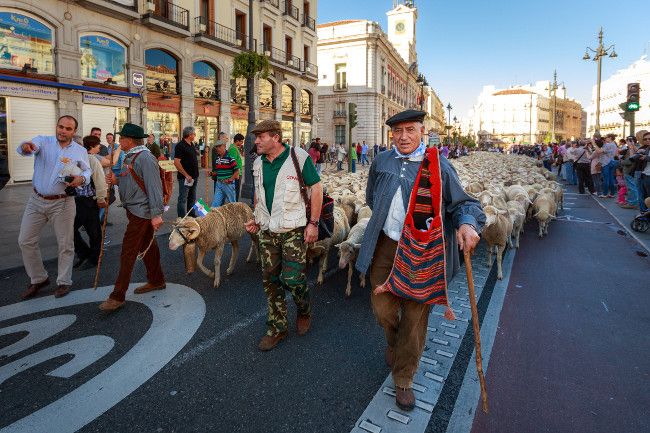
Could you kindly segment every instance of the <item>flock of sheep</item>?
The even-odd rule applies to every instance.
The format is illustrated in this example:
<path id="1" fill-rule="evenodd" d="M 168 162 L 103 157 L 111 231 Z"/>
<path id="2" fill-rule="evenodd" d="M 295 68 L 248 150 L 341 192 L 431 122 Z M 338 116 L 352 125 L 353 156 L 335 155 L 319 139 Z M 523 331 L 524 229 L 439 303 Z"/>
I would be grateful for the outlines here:
<path id="1" fill-rule="evenodd" d="M 524 222 L 532 217 L 538 220 L 540 238 L 548 233 L 548 223 L 555 218 L 558 206 L 563 207 L 563 191 L 554 174 L 539 166 L 535 160 L 524 156 L 477 152 L 469 156 L 457 159 L 452 162 L 466 191 L 479 200 L 487 219 L 482 235 L 488 246 L 488 263 L 492 262 L 492 252 L 496 249 L 498 272 L 498 278 L 502 279 L 502 256 L 506 246 L 519 248 L 519 235 L 523 232 Z M 337 249 L 340 270 L 348 267 L 347 285 L 345 292 L 346 297 L 351 296 L 351 282 L 357 256 L 372 210 L 366 205 L 365 194 L 367 179 L 367 171 L 361 171 L 353 174 L 336 172 L 323 174 L 321 178 L 324 188 L 335 201 L 334 214 L 335 223 L 333 237 L 308 245 L 307 254 L 308 264 L 318 259 L 318 285 L 323 284 L 330 252 Z M 232 252 L 227 274 L 233 273 L 238 251 L 238 241 L 245 235 L 244 222 L 253 217 L 250 208 L 242 203 L 233 203 L 211 210 L 204 218 L 194 219 L 189 217 L 177 220 L 170 235 L 169 246 L 172 250 L 183 247 L 187 272 L 192 272 L 196 265 L 196 247 L 198 246 L 198 267 L 213 280 L 213 286 L 218 287 L 220 280 L 220 264 L 224 245 L 231 242 Z M 203 258 L 208 250 L 215 250 L 214 272 L 204 267 Z M 254 238 L 246 261 L 251 261 L 255 254 L 257 242 Z M 365 287 L 365 275 L 360 275 L 360 286 Z"/>

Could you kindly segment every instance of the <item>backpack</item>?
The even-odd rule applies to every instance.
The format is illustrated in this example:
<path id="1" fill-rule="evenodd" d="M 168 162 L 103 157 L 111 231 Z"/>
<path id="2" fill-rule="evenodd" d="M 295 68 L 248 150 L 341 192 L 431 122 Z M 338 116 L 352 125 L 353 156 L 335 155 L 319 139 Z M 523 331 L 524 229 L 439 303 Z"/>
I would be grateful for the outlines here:
<path id="1" fill-rule="evenodd" d="M 163 199 L 163 203 L 166 207 L 170 199 L 172 193 L 173 187 L 173 176 L 167 176 L 167 172 L 159 166 L 159 173 L 162 186 Z M 131 163 L 127 166 L 130 173 L 142 191 L 146 194 L 146 188 L 144 182 L 142 178 L 138 176 L 133 168 L 135 161 L 139 155 L 144 151 L 140 151 L 133 156 Z"/>

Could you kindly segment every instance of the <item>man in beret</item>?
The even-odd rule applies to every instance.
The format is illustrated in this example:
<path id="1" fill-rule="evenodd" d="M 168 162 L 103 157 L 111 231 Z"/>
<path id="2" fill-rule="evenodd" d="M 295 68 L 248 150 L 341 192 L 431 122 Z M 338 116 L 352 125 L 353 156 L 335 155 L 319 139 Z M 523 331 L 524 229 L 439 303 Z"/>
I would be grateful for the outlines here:
<path id="1" fill-rule="evenodd" d="M 252 132 L 256 135 L 255 143 L 259 157 L 253 162 L 253 175 L 255 188 L 254 203 L 254 219 L 246 223 L 246 230 L 252 234 L 259 233 L 259 247 L 263 271 L 263 284 L 268 303 L 267 331 L 260 341 L 258 347 L 262 351 L 272 350 L 287 334 L 287 308 L 285 298 L 285 290 L 290 292 L 297 307 L 296 329 L 299 336 L 303 335 L 310 329 L 311 317 L 310 295 L 305 276 L 307 243 L 317 242 L 319 218 L 321 211 L 323 190 L 313 162 L 308 153 L 299 147 L 292 148 L 282 143 L 282 133 L 279 121 L 265 120 L 255 126 Z M 310 197 L 310 219 L 307 219 L 306 204 L 301 194 L 299 176 L 302 176 Z M 294 151 L 302 174 L 297 173 L 292 155 Z"/>
<path id="2" fill-rule="evenodd" d="M 413 410 L 415 399 L 412 389 L 413 380 L 425 342 L 430 305 L 424 304 L 398 297 L 390 292 L 375 294 L 374 289 L 386 282 L 392 269 L 398 243 L 400 239 L 412 190 L 420 167 L 426 152 L 426 145 L 421 141 L 425 130 L 423 123 L 425 111 L 406 110 L 388 119 L 386 123 L 391 129 L 393 137 L 393 147 L 390 151 L 379 153 L 370 167 L 365 199 L 373 212 L 367 226 L 355 267 L 363 274 L 369 273 L 372 288 L 371 301 L 376 319 L 383 328 L 388 345 L 385 354 L 386 362 L 391 368 L 396 390 L 396 402 L 398 407 L 404 410 Z M 479 233 L 486 220 L 478 201 L 466 194 L 454 169 L 446 158 L 440 158 L 440 172 L 431 174 L 440 177 L 442 188 L 442 213 L 445 244 L 446 279 L 450 281 L 460 264 L 458 248 L 471 251 L 479 241 Z"/>
<path id="3" fill-rule="evenodd" d="M 166 285 L 160 261 L 160 254 L 155 237 L 155 232 L 163 224 L 162 215 L 164 211 L 163 198 L 163 191 L 158 162 L 143 141 L 147 136 L 142 127 L 126 122 L 120 132 L 120 147 L 125 154 L 124 168 L 117 177 L 113 172 L 109 176 L 112 184 L 119 185 L 120 199 L 126 211 L 128 222 L 123 241 L 120 259 L 120 267 L 114 289 L 107 300 L 98 307 L 103 311 L 114 311 L 125 305 L 125 294 L 128 289 L 134 264 L 139 254 L 144 254 L 143 261 L 146 267 L 147 283 L 135 289 L 134 293 L 138 294 L 164 289 Z"/>

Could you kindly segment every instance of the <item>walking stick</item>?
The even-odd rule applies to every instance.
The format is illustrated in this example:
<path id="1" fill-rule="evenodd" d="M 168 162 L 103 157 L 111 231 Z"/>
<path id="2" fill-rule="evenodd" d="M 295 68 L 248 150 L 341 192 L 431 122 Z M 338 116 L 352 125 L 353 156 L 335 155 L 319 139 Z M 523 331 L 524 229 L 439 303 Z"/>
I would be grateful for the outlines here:
<path id="1" fill-rule="evenodd" d="M 470 301 L 476 353 L 476 362 L 480 385 L 481 392 L 482 406 L 484 413 L 488 413 L 488 406 L 486 385 L 482 365 L 481 345 L 480 336 L 480 330 L 478 316 L 477 304 L 473 279 L 471 260 L 471 251 L 464 251 L 464 259 L 466 271 Z"/>

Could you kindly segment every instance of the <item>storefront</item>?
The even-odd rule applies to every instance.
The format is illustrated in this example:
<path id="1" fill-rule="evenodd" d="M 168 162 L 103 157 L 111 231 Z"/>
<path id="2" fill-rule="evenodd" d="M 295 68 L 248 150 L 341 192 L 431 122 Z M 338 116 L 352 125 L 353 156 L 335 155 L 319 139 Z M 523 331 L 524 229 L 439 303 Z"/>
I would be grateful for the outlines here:
<path id="1" fill-rule="evenodd" d="M 19 83 L 0 81 L 0 152 L 7 157 L 12 182 L 32 181 L 34 159 L 18 155 L 15 149 L 22 142 L 38 135 L 53 135 L 55 131 L 56 119 L 56 102 L 58 98 L 58 92 L 56 88 Z"/>
<path id="2" fill-rule="evenodd" d="M 119 131 L 122 125 L 127 121 L 129 102 L 129 98 L 93 93 L 83 93 L 83 103 L 81 121 L 82 130 L 79 135 L 89 135 L 92 128 L 99 127 L 102 131 L 102 142 L 105 142 L 105 135 L 110 132 Z"/>
<path id="3" fill-rule="evenodd" d="M 203 61 L 193 63 L 194 93 L 194 125 L 196 132 L 196 141 L 198 142 L 202 157 L 202 164 L 205 168 L 207 163 L 205 148 L 210 149 L 216 142 L 220 128 L 220 116 L 221 105 L 219 91 L 219 85 L 221 77 L 220 70 L 213 65 Z"/>
<path id="4" fill-rule="evenodd" d="M 181 134 L 180 127 L 180 97 L 173 97 L 166 95 L 162 95 L 149 93 L 147 104 L 147 126 L 146 133 L 153 133 L 155 138 L 156 142 L 160 144 L 163 151 L 167 150 L 170 155 L 173 151 L 173 147 L 180 139 Z"/>
<path id="5" fill-rule="evenodd" d="M 294 143 L 294 122 L 290 120 L 286 120 L 283 116 L 283 120 L 281 121 L 282 137 L 282 141 L 285 142 L 288 140 L 289 144 L 293 145 Z"/>
<path id="6" fill-rule="evenodd" d="M 231 137 L 238 133 L 246 136 L 248 125 L 248 110 L 246 106 L 236 105 L 233 104 L 231 107 L 231 121 L 230 125 Z"/>
<path id="7" fill-rule="evenodd" d="M 308 123 L 303 121 L 300 125 L 300 144 L 302 144 L 309 145 L 311 142 L 313 137 L 312 136 L 312 127 L 311 123 Z"/>

